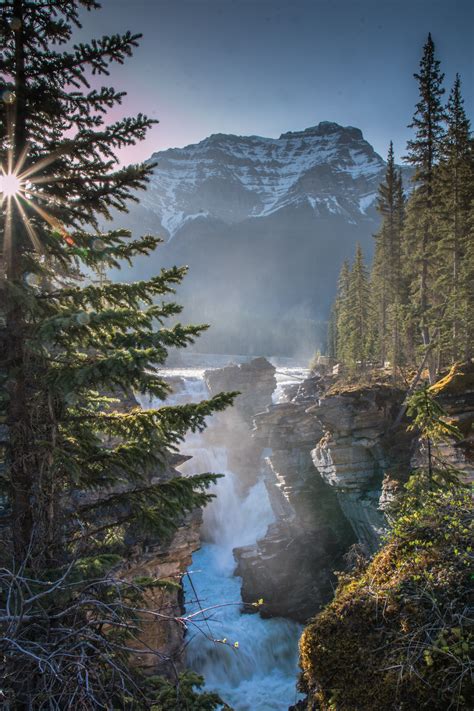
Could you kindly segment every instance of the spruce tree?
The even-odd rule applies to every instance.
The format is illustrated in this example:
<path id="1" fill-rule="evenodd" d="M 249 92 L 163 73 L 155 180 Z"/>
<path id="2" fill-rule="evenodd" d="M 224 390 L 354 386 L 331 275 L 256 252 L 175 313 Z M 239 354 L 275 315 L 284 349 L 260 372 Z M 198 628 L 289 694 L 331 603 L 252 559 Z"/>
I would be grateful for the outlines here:
<path id="1" fill-rule="evenodd" d="M 389 333 L 388 312 L 392 294 L 391 283 L 392 276 L 391 271 L 394 247 L 394 234 L 396 226 L 395 208 L 396 194 L 396 172 L 392 142 L 390 142 L 387 160 L 387 166 L 385 174 L 385 181 L 380 184 L 377 204 L 377 208 L 382 217 L 382 225 L 375 237 L 375 250 L 371 276 L 372 285 L 371 292 L 374 303 L 374 311 L 377 315 L 375 333 L 376 353 L 379 361 L 383 366 L 389 350 Z"/>
<path id="2" fill-rule="evenodd" d="M 334 302 L 331 308 L 327 329 L 327 355 L 332 359 L 337 359 L 337 326 L 336 307 Z"/>
<path id="3" fill-rule="evenodd" d="M 469 355 L 472 333 L 469 328 L 470 316 L 474 307 L 472 296 L 472 281 L 473 275 L 469 268 L 470 259 L 469 242 L 472 238 L 470 215 L 474 199 L 474 154 L 469 121 L 464 110 L 460 77 L 457 75 L 447 103 L 446 111 L 447 131 L 441 146 L 441 157 L 438 172 L 437 186 L 440 236 L 437 255 L 437 288 L 448 300 L 441 330 L 442 362 L 452 362 Z"/>
<path id="4" fill-rule="evenodd" d="M 401 265 L 402 233 L 404 218 L 404 196 L 401 172 L 395 167 L 393 145 L 390 141 L 385 179 L 380 185 L 377 208 L 382 217 L 382 224 L 375 238 L 376 245 L 371 275 L 371 292 L 374 312 L 377 316 L 375 324 L 374 345 L 378 361 L 383 364 L 387 358 L 391 361 L 393 370 L 397 369 L 401 356 L 401 339 L 400 326 L 404 287 Z"/>
<path id="5" fill-rule="evenodd" d="M 348 305 L 350 270 L 350 266 L 348 260 L 344 260 L 339 274 L 337 294 L 333 308 L 334 328 L 334 345 L 335 357 L 343 363 L 346 361 L 348 342 Z"/>
<path id="6" fill-rule="evenodd" d="M 3 200 L 1 221 L 0 340 L 1 405 L 6 453 L 0 480 L 9 535 L 3 536 L 2 611 L 2 694 L 11 708 L 150 708 L 145 686 L 135 684 L 125 637 L 136 629 L 135 610 L 142 586 L 114 580 L 111 571 L 126 550 L 125 539 L 130 530 L 164 541 L 180 524 L 185 513 L 209 501 L 207 488 L 216 476 L 207 474 L 165 480 L 170 455 L 189 430 L 203 429 L 206 416 L 229 405 L 233 395 L 225 393 L 203 403 L 122 411 L 114 398 L 135 391 L 164 401 L 170 389 L 158 374 L 169 347 L 185 347 L 199 335 L 205 326 L 165 325 L 168 319 L 176 320 L 181 308 L 170 299 L 185 273 L 184 267 L 167 269 L 148 281 L 125 283 L 91 282 L 87 275 L 151 253 L 160 241 L 152 236 L 134 238 L 125 230 L 100 231 L 99 218 L 109 218 L 111 209 L 123 211 L 137 189 L 144 188 L 153 166 L 135 165 L 119 169 L 116 150 L 141 140 L 153 122 L 142 114 L 107 124 L 107 112 L 120 104 L 124 94 L 110 87 L 91 88 L 90 76 L 107 76 L 110 63 L 121 63 L 131 54 L 140 37 L 127 32 L 72 46 L 73 28 L 79 25 L 79 11 L 99 8 L 96 0 L 49 0 L 43 4 L 26 0 L 3 0 L 1 22 L 0 76 L 3 84 L 0 143 Z"/>
<path id="7" fill-rule="evenodd" d="M 414 187 L 407 210 L 406 233 L 406 241 L 407 251 L 405 256 L 413 299 L 415 316 L 424 349 L 432 349 L 434 325 L 439 315 L 439 300 L 435 294 L 434 258 L 437 249 L 436 208 L 435 190 L 436 168 L 440 155 L 441 145 L 444 134 L 444 123 L 445 115 L 442 100 L 444 89 L 442 85 L 444 77 L 440 70 L 440 62 L 436 59 L 434 41 L 429 33 L 420 64 L 419 73 L 415 74 L 419 87 L 419 98 L 413 120 L 409 127 L 414 129 L 415 137 L 408 141 L 406 161 L 415 168 L 413 179 Z M 431 380 L 435 375 L 435 359 L 430 355 L 429 364 Z"/>
<path id="8" fill-rule="evenodd" d="M 392 373 L 396 373 L 398 367 L 406 362 L 408 358 L 409 339 L 409 333 L 404 322 L 404 318 L 407 308 L 409 293 L 403 267 L 403 246 L 406 209 L 406 199 L 403 182 L 402 171 L 398 170 L 396 175 L 395 194 L 395 220 L 394 241 L 392 247 L 392 265 L 391 284 L 393 301 L 390 307 L 391 336 L 392 340 L 390 357 L 392 362 Z"/>
<path id="9" fill-rule="evenodd" d="M 355 256 L 349 278 L 345 323 L 346 343 L 344 347 L 345 361 L 351 368 L 365 367 L 370 353 L 371 314 L 369 276 L 360 244 L 357 244 Z"/>
<path id="10" fill-rule="evenodd" d="M 343 261 L 338 281 L 338 291 L 332 308 L 329 332 L 329 354 L 334 353 L 337 360 L 352 370 L 359 366 L 364 367 L 368 357 L 371 353 L 371 312 L 369 276 L 360 245 L 358 243 L 352 268 L 347 260 Z"/>
<path id="11" fill-rule="evenodd" d="M 408 201 L 405 193 L 402 172 L 398 169 L 396 184 L 396 222 L 397 244 L 394 254 L 394 273 L 393 280 L 395 291 L 395 301 L 392 309 L 393 317 L 393 338 L 392 349 L 393 373 L 395 374 L 397 367 L 414 361 L 414 349 L 416 325 L 412 317 L 412 311 L 410 307 L 410 286 L 407 274 L 410 270 L 406 268 L 405 261 L 408 254 L 405 244 L 405 235 L 406 212 Z"/>

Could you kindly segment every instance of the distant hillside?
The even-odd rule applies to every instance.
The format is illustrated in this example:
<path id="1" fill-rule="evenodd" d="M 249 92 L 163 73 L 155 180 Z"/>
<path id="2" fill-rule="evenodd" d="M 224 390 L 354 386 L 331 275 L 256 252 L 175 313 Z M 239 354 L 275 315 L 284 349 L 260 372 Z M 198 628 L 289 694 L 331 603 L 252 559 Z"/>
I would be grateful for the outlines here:
<path id="1" fill-rule="evenodd" d="M 162 265 L 189 264 L 190 272 L 179 292 L 179 301 L 186 305 L 185 318 L 209 322 L 214 327 L 199 341 L 200 350 L 218 352 L 297 354 L 310 355 L 325 329 L 317 323 L 325 320 L 342 260 L 352 255 L 356 241 L 360 241 L 367 255 L 372 253 L 372 235 L 379 225 L 375 205 L 378 184 L 384 176 L 385 162 L 365 139 L 359 129 L 323 122 L 304 131 L 285 133 L 278 139 L 215 134 L 197 144 L 156 153 L 149 160 L 157 165 L 148 190 L 125 218 L 117 217 L 117 224 L 131 227 L 135 231 L 161 234 L 166 242 L 152 259 L 138 261 L 133 276 L 149 276 Z"/>

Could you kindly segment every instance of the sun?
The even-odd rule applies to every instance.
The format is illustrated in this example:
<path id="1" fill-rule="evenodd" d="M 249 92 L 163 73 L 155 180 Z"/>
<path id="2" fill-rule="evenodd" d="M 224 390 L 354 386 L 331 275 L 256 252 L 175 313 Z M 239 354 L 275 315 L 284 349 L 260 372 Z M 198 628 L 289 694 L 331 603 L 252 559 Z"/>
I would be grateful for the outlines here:
<path id="1" fill-rule="evenodd" d="M 59 197 L 53 197 L 43 188 L 49 184 L 62 179 L 61 176 L 41 174 L 45 168 L 55 161 L 59 156 L 67 152 L 66 148 L 59 149 L 47 155 L 33 163 L 25 169 L 25 163 L 28 157 L 30 147 L 27 143 L 16 159 L 13 148 L 14 143 L 13 124 L 11 118 L 7 121 L 8 143 L 9 147 L 7 151 L 5 163 L 0 163 L 0 219 L 2 226 L 3 238 L 0 242 L 0 249 L 5 266 L 11 264 L 13 243 L 13 228 L 16 223 L 12 217 L 16 214 L 21 221 L 34 247 L 39 254 L 43 253 L 43 248 L 33 223 L 30 217 L 33 210 L 44 221 L 67 237 L 67 233 L 63 228 L 58 218 L 39 205 L 37 201 L 42 201 L 48 204 L 60 202 Z"/>
<path id="2" fill-rule="evenodd" d="M 22 182 L 18 176 L 14 173 L 4 173 L 0 175 L 0 193 L 3 198 L 9 198 L 13 197 L 21 192 L 22 186 Z"/>

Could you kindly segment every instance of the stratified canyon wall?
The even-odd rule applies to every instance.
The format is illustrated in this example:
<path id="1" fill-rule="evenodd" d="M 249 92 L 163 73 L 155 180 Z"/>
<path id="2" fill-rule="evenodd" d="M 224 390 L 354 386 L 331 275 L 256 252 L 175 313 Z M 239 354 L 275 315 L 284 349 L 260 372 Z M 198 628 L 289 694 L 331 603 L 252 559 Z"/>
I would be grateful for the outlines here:
<path id="1" fill-rule="evenodd" d="M 407 420 L 398 421 L 405 394 L 404 390 L 382 380 L 368 385 L 340 385 L 331 378 L 314 375 L 300 385 L 287 389 L 287 401 L 272 405 L 254 417 L 254 438 L 266 452 L 265 478 L 276 519 L 263 539 L 253 546 L 235 550 L 239 573 L 243 579 L 243 599 L 248 602 L 264 598 L 262 614 L 288 616 L 301 621 L 314 614 L 333 595 L 333 570 L 345 568 L 344 554 L 355 541 L 366 555 L 374 553 L 380 545 L 386 528 L 385 510 L 397 492 L 426 455 L 420 447 L 416 432 L 407 431 Z M 439 452 L 445 460 L 463 471 L 466 479 L 474 479 L 473 455 L 474 451 L 474 364 L 465 363 L 444 379 L 433 392 L 463 436 L 440 444 Z"/>
<path id="2" fill-rule="evenodd" d="M 237 574 L 242 577 L 242 597 L 245 602 L 251 603 L 263 598 L 264 604 L 258 608 L 263 616 L 284 616 L 303 622 L 313 615 L 332 597 L 335 583 L 334 571 L 346 567 L 345 553 L 356 542 L 368 555 L 378 549 L 386 525 L 384 510 L 395 492 L 407 479 L 411 468 L 424 457 L 414 433 L 406 433 L 406 421 L 395 427 L 404 397 L 404 390 L 383 382 L 365 386 L 337 386 L 330 377 L 313 375 L 302 383 L 287 389 L 285 401 L 274 404 L 271 399 L 276 387 L 275 368 L 265 358 L 258 358 L 248 363 L 207 371 L 204 378 L 211 395 L 221 391 L 240 391 L 233 408 L 214 416 L 203 437 L 206 444 L 226 447 L 230 469 L 238 475 L 243 493 L 263 477 L 275 517 L 265 536 L 255 544 L 234 550 Z M 147 670 L 171 673 L 182 667 L 184 627 L 172 619 L 182 614 L 182 601 L 179 583 L 191 561 L 192 552 L 199 548 L 200 511 L 185 519 L 172 539 L 166 543 L 130 540 L 129 556 L 124 569 L 129 576 L 143 575 L 177 583 L 175 588 L 155 588 L 146 605 L 171 617 L 169 621 L 147 618 L 142 636 L 143 652 L 140 661 Z M 442 444 L 443 455 L 473 478 L 474 365 L 465 365 L 439 389 L 439 400 L 463 434 L 463 439 Z M 171 460 L 167 476 L 180 475 L 174 467 L 180 462 Z"/>
<path id="3" fill-rule="evenodd" d="M 303 621 L 313 614 L 331 597 L 335 580 L 333 570 L 343 567 L 343 555 L 355 538 L 339 506 L 335 492 L 316 474 L 310 453 L 322 434 L 321 425 L 313 414 L 307 412 L 308 404 L 313 404 L 319 382 L 315 379 L 300 389 L 292 401 L 275 404 L 255 417 L 254 437 L 266 452 L 265 480 L 276 519 L 269 529 L 265 538 L 255 544 L 235 551 L 238 562 L 238 574 L 243 577 L 242 595 L 245 602 L 263 598 L 262 615 L 280 615 Z"/>
<path id="4" fill-rule="evenodd" d="M 141 667 L 145 674 L 164 674 L 172 679 L 184 668 L 184 643 L 185 627 L 179 620 L 184 610 L 181 580 L 192 561 L 192 555 L 200 546 L 200 529 L 202 518 L 202 512 L 197 510 L 185 518 L 171 539 L 165 542 L 151 541 L 145 543 L 141 540 L 130 544 L 129 553 L 121 571 L 129 579 L 144 577 L 159 581 L 163 586 L 153 587 L 147 592 L 143 601 L 143 607 L 151 611 L 142 615 L 142 628 L 137 640 L 132 642 L 134 649 L 143 649 L 142 653 L 134 655 L 134 662 Z"/>
<path id="5" fill-rule="evenodd" d="M 335 491 L 341 508 L 356 534 L 358 541 L 370 554 L 377 549 L 386 524 L 381 505 L 383 482 L 405 480 L 410 467 L 414 436 L 407 434 L 404 424 L 394 427 L 404 396 L 403 391 L 390 385 L 375 384 L 367 387 L 359 387 L 330 391 L 308 410 L 315 415 L 322 428 L 322 436 L 312 451 L 312 459 L 317 472 Z"/>

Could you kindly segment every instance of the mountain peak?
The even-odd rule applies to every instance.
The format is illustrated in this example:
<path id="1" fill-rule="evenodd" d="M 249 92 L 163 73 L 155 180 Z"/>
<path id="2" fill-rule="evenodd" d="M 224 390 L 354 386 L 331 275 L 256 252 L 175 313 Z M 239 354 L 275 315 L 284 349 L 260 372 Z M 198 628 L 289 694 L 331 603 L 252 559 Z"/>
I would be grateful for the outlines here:
<path id="1" fill-rule="evenodd" d="M 158 215 L 162 227 L 171 238 L 183 228 L 190 229 L 190 223 L 217 220 L 228 225 L 237 224 L 249 219 L 264 218 L 282 211 L 297 210 L 321 219 L 342 219 L 353 225 L 372 214 L 379 184 L 384 175 L 385 163 L 364 138 L 360 129 L 323 120 L 317 125 L 295 132 L 288 132 L 277 138 L 216 133 L 195 144 L 154 154 L 153 159 L 157 164 L 149 189 L 141 201 L 142 205 Z"/>
<path id="2" fill-rule="evenodd" d="M 301 138 L 314 136 L 321 137 L 333 134 L 343 134 L 356 140 L 360 140 L 363 139 L 363 135 L 360 129 L 350 126 L 342 126 L 338 123 L 327 121 L 322 121 L 318 124 L 300 131 L 292 132 L 288 132 L 281 134 L 280 139 Z"/>

